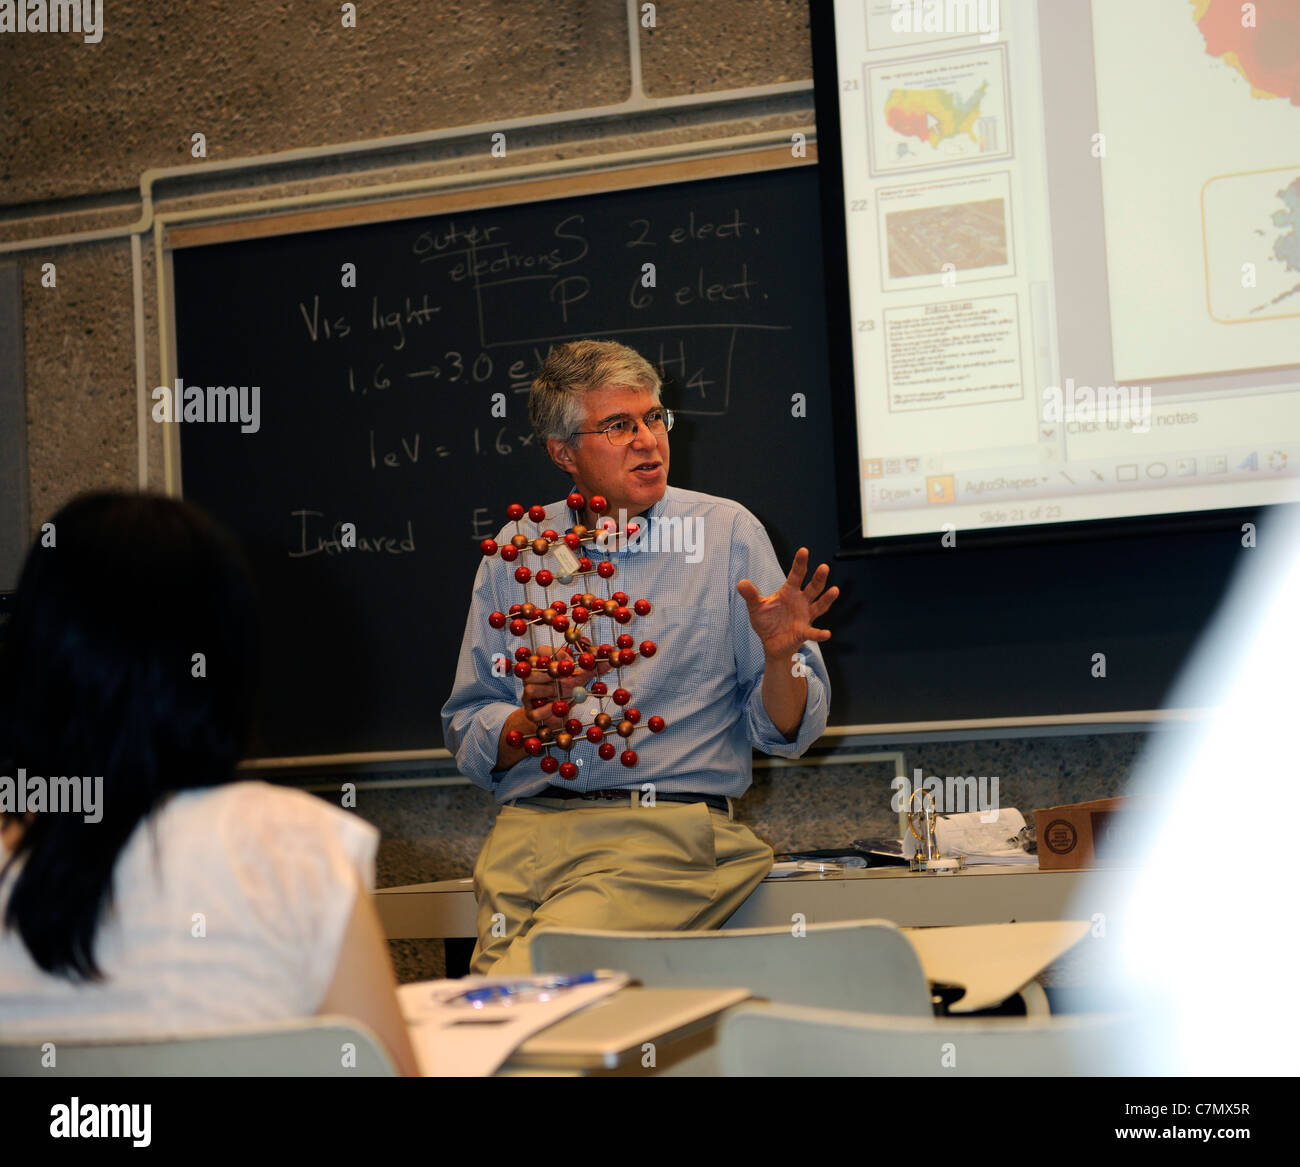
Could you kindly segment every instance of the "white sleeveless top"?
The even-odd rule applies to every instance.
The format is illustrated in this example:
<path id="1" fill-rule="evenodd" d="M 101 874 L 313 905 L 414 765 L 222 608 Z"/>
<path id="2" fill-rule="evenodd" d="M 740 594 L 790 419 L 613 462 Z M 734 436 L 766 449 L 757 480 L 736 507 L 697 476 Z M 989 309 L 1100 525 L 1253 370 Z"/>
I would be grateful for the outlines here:
<path id="1" fill-rule="evenodd" d="M 112 906 L 97 930 L 93 952 L 106 980 L 77 983 L 45 973 L 35 964 L 16 930 L 0 925 L 0 1035 L 40 1037 L 156 1035 L 315 1015 L 335 972 L 343 934 L 354 907 L 357 886 L 372 892 L 379 832 L 368 823 L 309 794 L 251 780 L 177 794 L 136 830 L 117 858 Z M 0 885 L 0 922 L 20 865 L 16 864 Z M 9 854 L 0 846 L 0 866 Z"/>

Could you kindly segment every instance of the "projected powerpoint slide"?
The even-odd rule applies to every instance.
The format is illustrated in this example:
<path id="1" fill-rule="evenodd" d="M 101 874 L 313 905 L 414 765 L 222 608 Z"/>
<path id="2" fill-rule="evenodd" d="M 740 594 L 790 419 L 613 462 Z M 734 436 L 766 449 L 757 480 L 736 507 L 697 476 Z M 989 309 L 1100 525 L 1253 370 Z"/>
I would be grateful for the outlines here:
<path id="1" fill-rule="evenodd" d="M 1023 398 L 1019 312 L 1017 296 L 1008 294 L 883 310 L 890 412 L 898 412 L 1001 402 Z"/>
<path id="2" fill-rule="evenodd" d="M 1281 40 L 1241 27 L 1241 5 L 1202 0 L 1195 4 L 1135 4 L 1128 0 L 1094 0 L 1092 11 L 1099 125 L 1105 141 L 1100 165 L 1115 377 L 1123 383 L 1290 366 L 1300 363 L 1299 296 L 1291 294 L 1300 278 L 1297 196 L 1300 191 L 1300 57 L 1293 51 L 1275 52 Z"/>
<path id="3" fill-rule="evenodd" d="M 1210 315 L 1222 322 L 1245 322 L 1300 316 L 1300 165 L 1291 168 L 1246 174 L 1220 176 L 1207 182 L 1202 193 L 1206 262 L 1206 284 Z"/>
<path id="4" fill-rule="evenodd" d="M 943 0 L 905 0 L 865 0 L 866 14 L 865 27 L 866 45 L 868 52 L 910 47 L 943 40 L 958 39 L 977 35 L 992 41 L 1000 37 L 1001 11 L 1012 0 L 1002 0 L 1001 4 L 987 0 L 952 6 L 952 20 L 948 19 Z"/>
<path id="5" fill-rule="evenodd" d="M 899 291 L 914 287 L 947 286 L 1016 275 L 1012 252 L 1010 173 L 1004 172 L 976 174 L 956 179 L 927 181 L 879 189 L 877 195 L 883 291 Z"/>
<path id="6" fill-rule="evenodd" d="M 870 169 L 873 175 L 922 170 L 1010 157 L 1012 152 L 1005 51 L 1000 45 L 988 49 L 865 66 Z"/>

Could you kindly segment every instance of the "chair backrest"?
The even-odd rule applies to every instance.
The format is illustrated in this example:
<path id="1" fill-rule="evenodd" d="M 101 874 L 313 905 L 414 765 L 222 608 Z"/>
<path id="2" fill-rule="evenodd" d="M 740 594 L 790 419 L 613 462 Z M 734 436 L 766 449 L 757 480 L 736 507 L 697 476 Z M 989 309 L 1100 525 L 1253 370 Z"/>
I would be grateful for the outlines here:
<path id="1" fill-rule="evenodd" d="M 1123 1041 L 1133 1030 L 1133 1018 L 1114 1014 L 1078 1015 L 1046 1019 L 992 1018 L 988 1019 L 918 1018 L 859 1014 L 797 1006 L 752 1004 L 737 1007 L 722 1017 L 717 1038 L 718 1065 L 723 1076 L 1060 1076 L 1126 1074 L 1133 1071 L 1123 1063 Z"/>
<path id="2" fill-rule="evenodd" d="M 395 1077 L 396 1070 L 388 1053 L 370 1030 L 347 1017 L 313 1017 L 165 1037 L 0 1040 L 0 1077 L 34 1077 L 57 1076 L 97 1077 L 190 1076 L 213 1077 L 263 1076 L 274 1077 Z"/>
<path id="3" fill-rule="evenodd" d="M 882 919 L 808 925 L 797 932 L 787 927 L 684 932 L 616 932 L 547 928 L 530 934 L 529 948 L 535 972 L 578 972 L 601 967 L 627 972 L 647 987 L 745 987 L 758 997 L 793 1004 L 920 1017 L 933 1016 L 928 984 L 913 946 L 896 926 Z"/>

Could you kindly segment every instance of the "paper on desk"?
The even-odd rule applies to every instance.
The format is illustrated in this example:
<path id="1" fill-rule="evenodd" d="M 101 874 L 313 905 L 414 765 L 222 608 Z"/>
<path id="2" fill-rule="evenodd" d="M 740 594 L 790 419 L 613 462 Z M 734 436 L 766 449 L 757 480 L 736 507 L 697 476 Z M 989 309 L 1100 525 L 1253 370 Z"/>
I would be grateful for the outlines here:
<path id="1" fill-rule="evenodd" d="M 935 831 L 937 847 L 942 856 L 965 856 L 967 865 L 1008 864 L 1036 866 L 1038 857 L 1026 853 L 1020 845 L 1012 842 L 1026 825 L 1022 814 L 1014 807 L 998 809 L 994 822 L 981 821 L 994 812 L 975 812 L 937 815 Z M 910 830 L 903 840 L 903 853 L 909 860 L 919 847 Z"/>
<path id="2" fill-rule="evenodd" d="M 812 874 L 826 875 L 831 874 L 842 874 L 845 868 L 844 864 L 832 861 L 791 860 L 774 863 L 767 878 L 782 878 L 799 875 Z"/>
<path id="3" fill-rule="evenodd" d="M 422 1076 L 487 1076 L 493 1074 L 525 1040 L 551 1024 L 617 991 L 629 982 L 626 973 L 604 973 L 598 981 L 566 988 L 547 1001 L 520 1001 L 507 1005 L 493 1004 L 475 1008 L 452 1002 L 469 989 L 512 981 L 546 978 L 472 976 L 412 983 L 398 987 L 398 999 Z"/>

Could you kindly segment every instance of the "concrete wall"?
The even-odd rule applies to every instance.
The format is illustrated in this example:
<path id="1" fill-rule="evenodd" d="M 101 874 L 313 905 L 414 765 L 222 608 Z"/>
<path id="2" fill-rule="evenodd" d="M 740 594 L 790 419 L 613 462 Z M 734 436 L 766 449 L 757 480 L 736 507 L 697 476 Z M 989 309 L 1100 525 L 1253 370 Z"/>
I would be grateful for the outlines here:
<path id="1" fill-rule="evenodd" d="M 435 175 L 468 174 L 483 166 L 485 132 L 431 145 L 392 143 L 380 154 L 319 158 L 214 175 L 191 155 L 191 134 L 204 133 L 209 163 L 572 111 L 622 102 L 634 86 L 627 13 L 623 0 L 409 0 L 359 4 L 358 28 L 342 27 L 339 4 L 299 0 L 107 0 L 102 42 L 88 45 L 72 34 L 17 34 L 0 37 L 0 244 L 123 225 L 140 219 L 142 171 L 178 167 L 154 185 L 158 205 L 176 209 Z M 139 480 L 131 243 L 123 238 L 22 251 L 30 530 L 75 493 L 91 487 L 134 487 Z M 807 0 L 668 0 L 657 5 L 657 28 L 636 31 L 643 93 L 652 98 L 697 95 L 700 104 L 510 130 L 514 162 L 580 158 L 692 140 L 813 127 L 813 98 L 805 86 L 718 101 L 719 92 L 805 82 L 811 77 Z M 1118 791 L 1140 743 L 1129 735 L 933 745 L 908 753 L 909 762 L 935 774 L 998 774 L 1004 803 L 1025 809 Z M 842 766 L 764 771 L 741 813 L 775 848 L 822 846 L 889 829 L 889 777 L 882 767 Z M 379 882 L 385 885 L 467 875 L 493 815 L 487 795 L 472 788 L 363 791 L 359 811 L 385 830 Z M 152 237 L 142 239 L 146 385 L 159 383 Z M 405 945 L 397 952 L 403 976 L 432 975 L 440 968 L 433 946 Z M 157 430 L 145 428 L 149 483 L 161 483 L 161 447 Z M 56 263 L 57 288 L 41 286 L 41 265 Z"/>

